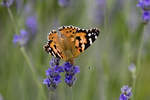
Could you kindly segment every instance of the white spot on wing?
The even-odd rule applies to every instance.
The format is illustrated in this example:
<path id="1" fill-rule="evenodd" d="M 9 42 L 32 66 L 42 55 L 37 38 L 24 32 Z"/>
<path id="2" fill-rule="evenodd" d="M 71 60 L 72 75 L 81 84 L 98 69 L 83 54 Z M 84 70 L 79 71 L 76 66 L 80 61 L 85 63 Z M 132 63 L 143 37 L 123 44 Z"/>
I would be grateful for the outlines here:
<path id="1" fill-rule="evenodd" d="M 56 56 L 52 50 L 52 54 L 55 58 Z"/>
<path id="2" fill-rule="evenodd" d="M 89 33 L 88 35 L 90 38 L 91 34 L 91 33 Z"/>
<path id="3" fill-rule="evenodd" d="M 95 36 L 95 39 L 97 39 L 97 36 Z"/>
<path id="4" fill-rule="evenodd" d="M 93 39 L 89 38 L 90 44 L 92 44 L 92 40 Z"/>
<path id="5" fill-rule="evenodd" d="M 57 52 L 58 56 L 61 58 L 60 54 Z"/>

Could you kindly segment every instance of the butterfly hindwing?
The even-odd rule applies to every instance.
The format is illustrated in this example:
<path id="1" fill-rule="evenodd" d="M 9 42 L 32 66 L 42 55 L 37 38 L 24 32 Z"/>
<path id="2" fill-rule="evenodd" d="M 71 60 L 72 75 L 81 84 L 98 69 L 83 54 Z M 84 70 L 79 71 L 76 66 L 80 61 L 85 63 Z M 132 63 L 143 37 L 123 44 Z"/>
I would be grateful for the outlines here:
<path id="1" fill-rule="evenodd" d="M 48 41 L 46 45 L 44 47 L 46 52 L 50 54 L 55 57 L 63 59 L 61 58 L 63 58 L 62 53 L 63 52 L 61 47 L 60 49 L 60 47 L 58 41 L 58 33 L 54 30 L 50 32 L 48 36 Z"/>

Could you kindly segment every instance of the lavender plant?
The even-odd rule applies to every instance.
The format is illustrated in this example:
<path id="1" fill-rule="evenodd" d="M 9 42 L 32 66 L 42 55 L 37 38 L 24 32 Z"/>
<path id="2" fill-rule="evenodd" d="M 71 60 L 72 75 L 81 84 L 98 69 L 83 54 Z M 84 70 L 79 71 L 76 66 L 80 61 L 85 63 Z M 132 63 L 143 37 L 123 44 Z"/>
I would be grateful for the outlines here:
<path id="1" fill-rule="evenodd" d="M 20 50 L 23 55 L 24 59 L 25 58 L 27 65 L 28 63 L 28 68 L 31 72 L 32 78 L 34 80 L 35 84 L 39 90 L 39 92 L 41 96 L 41 98 L 45 99 L 46 98 L 43 90 L 41 87 L 41 85 L 37 78 L 38 76 L 35 70 L 35 68 L 32 63 L 26 51 L 24 46 L 26 45 L 29 39 L 30 33 L 29 35 L 29 30 L 25 29 L 20 29 L 20 34 L 15 34 L 13 38 L 13 43 L 16 44 L 18 43 L 20 46 Z M 9 16 L 15 29 L 16 29 L 15 32 L 18 33 L 18 29 L 19 30 L 17 26 L 19 25 L 15 24 L 18 22 L 14 19 L 16 18 L 14 17 L 12 12 L 10 6 L 13 4 L 14 0 L 3 0 L 1 4 L 2 6 L 7 7 L 8 13 Z M 29 23 L 30 24 L 33 22 Z M 32 28 L 31 26 L 30 29 Z"/>
<path id="2" fill-rule="evenodd" d="M 128 85 L 126 85 L 122 87 L 121 90 L 122 93 L 121 94 L 119 100 L 130 100 L 130 99 L 132 95 L 132 90 L 131 92 L 132 88 L 128 87 Z"/>
<path id="3" fill-rule="evenodd" d="M 58 0 L 58 4 L 62 7 L 66 7 L 70 4 L 70 0 Z"/>
<path id="4" fill-rule="evenodd" d="M 19 35 L 15 34 L 13 38 L 13 43 L 15 44 L 19 43 L 20 46 L 23 46 L 28 42 L 29 38 L 29 34 L 26 30 L 22 29 L 21 28 L 20 33 Z"/>
<path id="5" fill-rule="evenodd" d="M 68 86 L 72 87 L 71 86 L 75 83 L 76 79 L 75 75 L 80 72 L 79 67 L 77 66 L 72 65 L 71 63 L 67 62 L 64 63 L 62 67 L 61 65 L 60 67 L 59 62 L 60 59 L 56 58 L 52 58 L 51 62 L 50 60 L 50 65 L 51 67 L 46 70 L 46 74 L 47 78 L 45 80 L 44 78 L 43 84 L 45 84 L 53 90 L 55 90 L 60 82 L 61 82 L 61 77 L 60 73 L 65 72 L 65 82 Z"/>
<path id="6" fill-rule="evenodd" d="M 142 9 L 142 18 L 144 23 L 148 23 L 150 19 L 150 0 L 139 0 L 138 4 L 136 5 Z"/>
<path id="7" fill-rule="evenodd" d="M 65 76 L 65 81 L 67 85 L 71 87 L 74 83 L 75 83 L 76 79 L 75 75 L 80 72 L 79 67 L 77 66 L 75 66 L 68 62 L 65 62 L 63 66 L 64 66 Z"/>
<path id="8" fill-rule="evenodd" d="M 60 73 L 63 72 L 64 72 L 63 67 L 61 66 L 59 66 L 59 62 L 58 58 L 52 58 L 51 62 L 50 60 L 50 66 L 52 67 L 47 69 L 49 70 L 46 70 L 46 74 L 47 78 L 45 80 L 44 78 L 43 84 L 45 84 L 53 90 L 55 90 L 58 85 L 61 81 L 61 79 L 60 81 L 61 77 Z"/>
<path id="9" fill-rule="evenodd" d="M 30 15 L 32 16 L 27 16 L 25 24 L 28 31 L 33 35 L 37 33 L 37 27 L 38 29 L 37 25 L 38 27 L 37 19 L 36 15 Z"/>
<path id="10" fill-rule="evenodd" d="M 0 54 L 0 94 L 3 96 L 0 99 L 7 100 L 27 99 L 28 100 L 48 100 L 49 98 L 52 100 L 71 100 L 75 99 L 92 100 L 114 100 L 117 96 L 118 85 L 121 82 L 128 81 L 127 69 L 128 63 L 132 61 L 136 64 L 129 65 L 129 72 L 131 75 L 132 81 L 130 81 L 132 87 L 126 86 L 122 87 L 120 97 L 118 95 L 118 99 L 123 100 L 130 100 L 134 99 L 147 100 L 150 92 L 148 88 L 149 78 L 149 60 L 149 28 L 148 24 L 150 20 L 150 0 L 140 0 L 137 6 L 141 8 L 142 15 L 142 19 L 145 24 L 141 23 L 135 19 L 138 29 L 134 28 L 131 35 L 126 22 L 127 16 L 130 20 L 128 10 L 135 8 L 135 2 L 131 0 L 116 0 L 124 2 L 121 5 L 114 2 L 114 0 L 110 1 L 102 0 L 74 0 L 72 4 L 72 0 L 4 0 L 0 0 L 0 40 L 1 38 L 0 47 L 1 45 Z M 78 66 L 73 65 L 68 62 L 60 63 L 59 59 L 54 59 L 50 61 L 50 66 L 46 71 L 45 79 L 43 81 L 43 75 L 45 63 L 48 58 L 43 52 L 42 46 L 44 41 L 46 40 L 47 32 L 51 28 L 58 28 L 54 24 L 54 19 L 58 21 L 59 25 L 74 25 L 88 28 L 97 26 L 103 31 L 97 44 L 92 47 L 77 59 L 83 67 L 82 67 L 82 72 L 80 76 L 80 80 L 77 80 L 77 75 L 80 71 Z M 51 94 L 44 88 L 43 84 L 48 87 L 48 89 L 57 90 L 56 93 L 49 91 L 55 95 L 53 99 Z M 25 12 L 24 7 L 29 4 L 32 10 L 29 14 Z M 94 22 L 91 22 L 89 16 L 93 16 Z M 21 2 L 21 5 L 17 6 L 17 1 Z M 16 48 L 13 48 L 14 44 L 18 44 Z M 88 66 L 92 66 L 92 69 L 88 70 Z M 105 25 L 103 26 L 103 19 L 105 19 Z M 75 82 L 79 82 L 80 83 L 74 86 Z M 37 40 L 32 43 L 33 38 Z M 116 16 L 111 17 L 111 13 Z M 61 85 L 63 83 L 69 87 Z M 65 87 L 58 88 L 60 85 Z M 33 35 L 38 35 L 38 37 L 34 37 Z M 145 41 L 145 36 L 148 40 L 148 41 Z M 115 7 L 114 12 L 111 10 Z M 30 46 L 26 46 L 30 42 Z M 139 15 L 133 15 L 134 17 Z M 90 57 L 91 55 L 95 57 Z M 103 8 L 107 6 L 107 8 Z"/>
<path id="11" fill-rule="evenodd" d="M 13 4 L 14 0 L 2 0 L 2 2 L 0 4 L 5 7 L 9 7 L 8 8 Z"/>

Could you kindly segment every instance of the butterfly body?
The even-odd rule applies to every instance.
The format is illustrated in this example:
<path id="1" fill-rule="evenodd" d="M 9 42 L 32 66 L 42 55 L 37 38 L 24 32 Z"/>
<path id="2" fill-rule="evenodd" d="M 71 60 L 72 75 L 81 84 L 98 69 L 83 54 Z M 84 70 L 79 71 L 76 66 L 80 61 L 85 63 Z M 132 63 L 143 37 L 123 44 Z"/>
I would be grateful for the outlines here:
<path id="1" fill-rule="evenodd" d="M 78 28 L 79 27 L 69 26 L 64 26 L 60 28 L 59 27 L 59 31 L 58 33 L 54 30 L 49 33 L 48 38 L 48 42 L 44 47 L 46 52 L 50 54 L 55 57 L 62 59 L 65 61 L 73 62 L 73 59 L 80 55 L 80 53 L 87 49 L 97 38 L 99 34 L 99 30 L 95 28 L 90 30 L 86 30 Z"/>

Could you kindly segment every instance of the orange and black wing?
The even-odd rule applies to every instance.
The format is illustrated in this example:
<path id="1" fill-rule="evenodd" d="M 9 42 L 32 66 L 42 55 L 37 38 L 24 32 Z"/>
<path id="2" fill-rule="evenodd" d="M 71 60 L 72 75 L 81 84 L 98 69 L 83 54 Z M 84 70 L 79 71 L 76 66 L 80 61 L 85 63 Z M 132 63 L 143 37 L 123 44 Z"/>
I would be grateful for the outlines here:
<path id="1" fill-rule="evenodd" d="M 63 53 L 62 55 L 63 51 L 59 43 L 58 39 L 59 37 L 58 38 L 58 33 L 54 30 L 50 32 L 48 36 L 48 42 L 47 43 L 44 47 L 45 51 L 55 57 L 62 59 L 63 57 Z"/>
<path id="2" fill-rule="evenodd" d="M 62 44 L 62 46 L 64 46 L 63 50 L 64 50 L 63 54 L 64 52 L 64 58 L 62 58 L 66 61 L 69 61 L 73 59 L 74 57 L 74 53 L 76 52 L 75 47 L 75 43 L 74 45 L 75 41 L 75 38 L 76 32 L 79 28 L 72 26 L 63 26 L 59 28 L 60 35 L 63 40 L 60 42 L 64 42 Z"/>
<path id="3" fill-rule="evenodd" d="M 48 42 L 44 47 L 46 52 L 51 54 L 53 56 L 61 59 L 68 60 L 69 60 L 78 56 L 82 52 L 88 48 L 97 38 L 100 32 L 99 30 L 95 28 L 95 29 L 86 30 L 82 29 L 77 28 L 79 27 L 69 26 L 61 26 L 63 27 L 59 28 L 59 32 L 61 33 L 59 37 L 58 34 L 56 31 L 51 31 L 48 37 Z M 71 54 L 67 52 L 70 51 L 71 53 Z"/>
<path id="4" fill-rule="evenodd" d="M 85 51 L 97 38 L 99 35 L 100 31 L 98 29 L 94 28 L 94 29 L 87 30 L 83 29 L 79 29 L 76 31 L 75 38 L 75 42 L 74 40 L 75 44 L 75 47 L 76 51 L 74 55 L 76 58 L 79 54 L 80 56 L 80 53 Z"/>
<path id="5" fill-rule="evenodd" d="M 74 38 L 76 32 L 79 28 L 72 26 L 63 26 L 59 28 L 60 34 L 61 32 L 62 38 L 64 36 L 69 39 Z"/>

